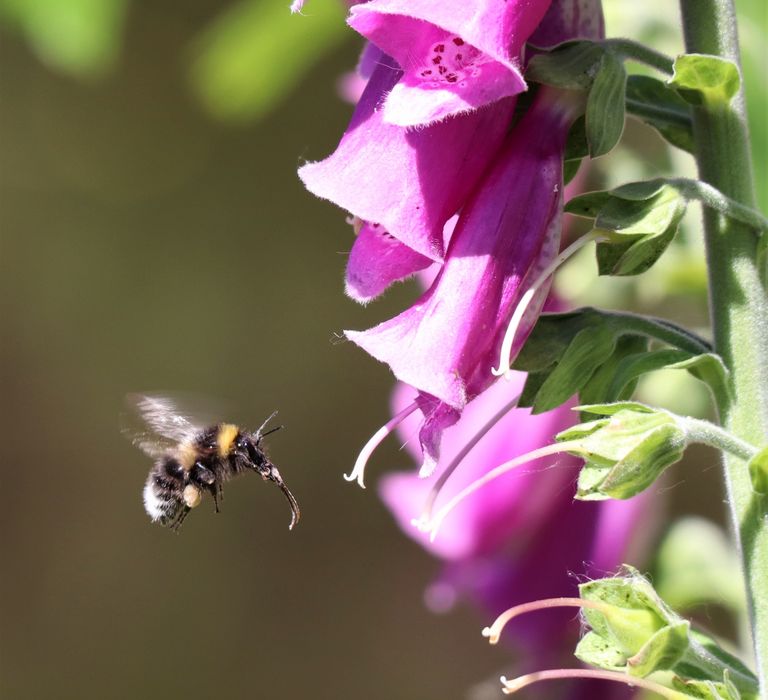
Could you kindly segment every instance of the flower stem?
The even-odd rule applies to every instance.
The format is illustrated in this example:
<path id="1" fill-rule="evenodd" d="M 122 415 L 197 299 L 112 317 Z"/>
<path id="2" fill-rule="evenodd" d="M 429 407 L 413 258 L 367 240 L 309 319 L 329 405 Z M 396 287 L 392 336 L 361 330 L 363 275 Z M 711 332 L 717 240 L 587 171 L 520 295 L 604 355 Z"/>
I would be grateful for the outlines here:
<path id="1" fill-rule="evenodd" d="M 628 312 L 602 311 L 604 315 L 615 320 L 620 328 L 630 330 L 642 335 L 659 340 L 669 345 L 691 353 L 695 355 L 711 352 L 712 348 L 706 341 L 691 331 L 664 319 L 645 316 Z"/>
<path id="2" fill-rule="evenodd" d="M 624 38 L 613 38 L 604 40 L 603 44 L 609 47 L 626 58 L 631 59 L 652 67 L 667 75 L 673 75 L 673 59 L 666 55 L 640 43 Z"/>
<path id="3" fill-rule="evenodd" d="M 686 417 L 678 417 L 684 426 L 689 441 L 705 444 L 744 460 L 750 460 L 757 454 L 758 449 L 718 426 L 708 421 Z"/>
<path id="4" fill-rule="evenodd" d="M 710 305 L 715 347 L 731 373 L 732 395 L 720 397 L 719 407 L 722 423 L 729 432 L 754 445 L 763 446 L 768 440 L 768 300 L 759 269 L 759 241 L 752 228 L 705 207 L 704 225 L 710 287 Z M 768 516 L 768 497 L 753 492 L 746 462 L 742 459 L 725 453 L 724 458 L 729 507 L 743 563 L 758 674 L 762 693 L 768 693 Z M 694 134 L 700 179 L 712 185 L 727 197 L 748 207 L 755 206 L 749 138 L 742 92 L 729 104 L 704 104 L 693 109 Z M 740 65 L 735 12 L 732 0 L 681 0 L 682 19 L 687 52 L 719 55 Z"/>

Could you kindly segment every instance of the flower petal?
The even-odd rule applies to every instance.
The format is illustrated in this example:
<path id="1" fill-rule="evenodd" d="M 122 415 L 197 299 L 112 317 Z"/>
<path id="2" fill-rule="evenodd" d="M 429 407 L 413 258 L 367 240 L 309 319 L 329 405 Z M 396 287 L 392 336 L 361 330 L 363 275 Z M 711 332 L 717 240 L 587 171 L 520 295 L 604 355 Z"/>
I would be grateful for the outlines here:
<path id="1" fill-rule="evenodd" d="M 388 364 L 397 378 L 458 410 L 493 381 L 491 369 L 510 316 L 527 286 L 558 253 L 562 198 L 562 150 L 572 115 L 567 108 L 542 101 L 531 109 L 513 131 L 499 159 L 461 215 L 451 239 L 445 261 L 434 283 L 408 310 L 364 332 L 346 332 L 347 337 L 379 360 Z M 535 320 L 548 289 L 542 287 L 524 318 L 517 345 L 521 344 Z"/>
<path id="2" fill-rule="evenodd" d="M 441 443 L 444 430 L 453 425 L 459 420 L 461 413 L 455 409 L 428 395 L 420 394 L 417 400 L 420 409 L 423 415 L 423 421 L 419 433 L 419 441 L 422 453 L 422 464 L 419 471 L 419 478 L 425 478 L 431 476 L 437 466 L 440 456 Z"/>
<path id="3" fill-rule="evenodd" d="M 511 472 L 498 480 L 495 485 L 463 503 L 446 519 L 437 538 L 430 542 L 429 535 L 410 524 L 421 512 L 427 495 L 432 485 L 412 472 L 387 475 L 380 481 L 380 493 L 404 532 L 435 554 L 447 559 L 458 560 L 494 552 L 514 535 L 520 538 L 522 545 L 562 504 L 572 499 L 577 460 L 571 457 L 538 460 L 516 472 Z M 529 409 L 513 409 L 477 444 L 442 490 L 438 502 L 445 502 L 467 485 L 496 465 L 547 444 L 556 433 L 574 422 L 569 405 L 548 413 L 532 415 Z M 445 432 L 437 473 L 441 472 L 485 422 L 522 387 L 524 375 L 517 373 L 511 382 L 499 381 L 467 406 L 456 425 Z M 412 413 L 397 429 L 416 459 L 420 457 L 412 436 L 419 428 L 420 418 Z M 412 401 L 413 390 L 400 384 L 394 396 L 394 407 Z M 556 468 L 548 469 L 555 462 Z"/>
<path id="4" fill-rule="evenodd" d="M 393 67 L 391 60 L 384 57 L 374 71 L 336 151 L 323 161 L 305 164 L 299 171 L 299 176 L 310 191 L 333 202 L 363 220 L 379 223 L 390 233 L 412 249 L 433 260 L 441 260 L 444 252 L 442 236 L 444 223 L 459 210 L 496 153 L 503 139 L 514 108 L 514 99 L 504 100 L 488 108 L 442 122 L 431 127 L 412 131 L 383 123 L 380 103 L 400 78 L 401 72 Z"/>
<path id="5" fill-rule="evenodd" d="M 350 253 L 347 266 L 345 290 L 348 296 L 361 303 L 367 303 L 382 293 L 393 283 L 407 278 L 432 264 L 432 260 L 416 252 L 393 237 L 381 225 L 365 223 L 360 230 Z"/>
<path id="6" fill-rule="evenodd" d="M 351 26 L 394 58 L 405 71 L 402 79 L 386 99 L 383 117 L 387 122 L 404 126 L 425 125 L 453 115 L 482 107 L 525 90 L 526 86 L 520 71 L 520 58 L 523 45 L 548 8 L 550 0 L 508 0 L 504 2 L 492 2 L 488 0 L 464 0 L 460 3 L 441 0 L 372 0 L 352 7 L 348 21 Z"/>
<path id="7" fill-rule="evenodd" d="M 604 38 L 604 23 L 601 0 L 554 0 L 541 22 L 528 40 L 535 47 L 551 47 L 568 40 L 583 39 L 596 41 Z"/>

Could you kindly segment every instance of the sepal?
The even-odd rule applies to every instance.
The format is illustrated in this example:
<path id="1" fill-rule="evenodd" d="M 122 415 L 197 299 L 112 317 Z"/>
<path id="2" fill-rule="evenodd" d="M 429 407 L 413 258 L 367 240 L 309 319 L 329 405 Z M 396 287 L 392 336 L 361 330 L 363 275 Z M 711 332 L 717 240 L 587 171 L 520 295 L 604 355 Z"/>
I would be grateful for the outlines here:
<path id="1" fill-rule="evenodd" d="M 666 83 L 650 76 L 640 75 L 630 75 L 627 82 L 626 93 L 626 111 L 652 127 L 669 143 L 693 155 L 694 147 L 691 107 L 676 91 Z"/>

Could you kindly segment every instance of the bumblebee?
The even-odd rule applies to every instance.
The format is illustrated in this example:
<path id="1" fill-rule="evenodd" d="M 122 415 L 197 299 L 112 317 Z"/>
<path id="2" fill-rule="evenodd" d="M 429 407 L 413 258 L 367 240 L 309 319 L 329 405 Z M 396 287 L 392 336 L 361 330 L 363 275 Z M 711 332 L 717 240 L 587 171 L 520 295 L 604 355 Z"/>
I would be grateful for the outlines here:
<path id="1" fill-rule="evenodd" d="M 142 427 L 137 430 L 123 428 L 138 447 L 156 461 L 150 470 L 143 492 L 144 507 L 152 521 L 177 531 L 192 508 L 198 507 L 205 492 L 212 496 L 216 512 L 219 512 L 223 483 L 240 474 L 251 471 L 258 473 L 265 480 L 275 483 L 288 500 L 291 510 L 290 530 L 298 522 L 300 515 L 298 503 L 283 481 L 278 469 L 272 464 L 264 450 L 262 439 L 283 426 L 275 427 L 265 432 L 265 428 L 274 415 L 270 416 L 258 430 L 250 433 L 231 423 L 217 423 L 204 428 L 178 411 L 174 402 L 166 396 L 130 395 L 128 399 L 129 406 Z"/>

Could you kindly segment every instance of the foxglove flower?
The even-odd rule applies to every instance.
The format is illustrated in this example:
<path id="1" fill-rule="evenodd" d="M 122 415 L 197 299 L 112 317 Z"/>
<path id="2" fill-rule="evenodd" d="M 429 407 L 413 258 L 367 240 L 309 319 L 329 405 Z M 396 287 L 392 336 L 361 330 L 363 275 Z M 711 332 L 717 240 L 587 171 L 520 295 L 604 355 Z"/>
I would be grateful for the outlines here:
<path id="1" fill-rule="evenodd" d="M 565 455 L 553 464 L 551 459 L 533 461 L 523 470 L 510 472 L 457 506 L 447 517 L 434 541 L 411 523 L 419 515 L 430 492 L 430 484 L 412 472 L 389 474 L 380 481 L 380 494 L 403 531 L 444 563 L 441 571 L 424 595 L 431 609 L 443 612 L 461 598 L 469 598 L 491 618 L 517 604 L 544 598 L 577 595 L 578 580 L 614 572 L 626 558 L 629 550 L 644 549 L 651 533 L 639 526 L 651 503 L 647 493 L 629 501 L 573 502 L 574 482 L 580 461 Z M 454 459 L 487 423 L 493 424 L 441 490 L 439 500 L 445 502 L 496 465 L 550 443 L 554 433 L 573 424 L 576 417 L 567 405 L 544 414 L 532 415 L 528 409 L 505 410 L 510 398 L 521 390 L 524 376 L 516 372 L 509 382 L 496 383 L 466 407 L 458 424 L 446 433 L 437 474 L 454 465 Z M 509 640 L 525 649 L 525 657 L 535 659 L 535 667 L 560 661 L 573 647 L 573 613 L 568 611 L 552 611 L 516 620 Z M 413 414 L 403 420 L 397 430 L 411 455 L 418 460 L 419 451 L 412 438 L 420 423 Z M 626 691 L 583 684 L 575 684 L 573 697 L 626 697 Z M 393 412 L 398 412 L 411 402 L 413 390 L 400 384 L 393 395 Z"/>
<path id="2" fill-rule="evenodd" d="M 442 431 L 457 421 L 466 403 L 490 386 L 496 375 L 491 371 L 503 348 L 505 359 L 515 355 L 532 328 L 548 291 L 548 278 L 559 250 L 562 209 L 562 161 L 568 129 L 583 107 L 577 95 L 542 88 L 522 119 L 515 125 L 487 173 L 462 209 L 435 282 L 413 306 L 396 317 L 364 332 L 347 331 L 347 336 L 379 360 L 388 363 L 396 377 L 419 391 L 414 407 L 421 409 L 424 420 L 419 434 L 423 452 L 422 476 L 429 476 L 437 461 Z M 555 0 L 533 36 L 542 43 L 580 37 L 596 39 L 602 37 L 603 25 L 599 0 Z M 371 446 L 391 428 L 390 424 L 365 447 L 350 476 L 362 484 L 362 472 Z M 355 255 L 355 270 L 376 267 L 378 260 L 374 256 Z M 364 14 L 390 4 L 373 0 L 353 11 Z M 393 279 L 404 276 L 402 269 L 392 269 L 379 277 Z M 511 338 L 504 332 L 512 318 L 515 330 Z M 378 279 L 378 290 L 387 279 Z"/>
<path id="3" fill-rule="evenodd" d="M 523 46 L 546 12 L 552 0 L 464 0 L 460 3 L 441 0 L 371 0 L 352 7 L 348 22 L 352 27 L 395 59 L 404 72 L 387 97 L 383 109 L 385 122 L 402 126 L 426 125 L 463 112 L 473 111 L 504 98 L 518 94 L 527 88 L 521 73 Z"/>
<path id="4" fill-rule="evenodd" d="M 389 234 L 418 253 L 437 262 L 443 258 L 443 226 L 460 209 L 498 151 L 507 129 L 514 107 L 514 99 L 503 100 L 490 107 L 422 129 L 408 130 L 384 123 L 381 104 L 403 74 L 390 58 L 381 54 L 344 135 L 334 153 L 325 160 L 304 165 L 299 171 L 300 178 L 313 194 L 330 200 L 363 221 L 379 225 Z"/>
<path id="5" fill-rule="evenodd" d="M 493 382 L 492 366 L 496 360 L 507 323 L 523 293 L 557 255 L 559 249 L 562 200 L 562 158 L 567 131 L 580 106 L 542 91 L 534 104 L 510 134 L 495 163 L 458 219 L 443 264 L 433 284 L 412 307 L 394 318 L 364 332 L 347 331 L 347 337 L 381 361 L 388 363 L 397 378 L 417 389 L 425 423 L 420 434 L 425 453 L 422 474 L 429 475 L 435 465 L 441 430 L 457 420 L 464 406 Z M 517 338 L 520 346 L 536 319 L 548 289 L 544 284 L 529 307 Z"/>

